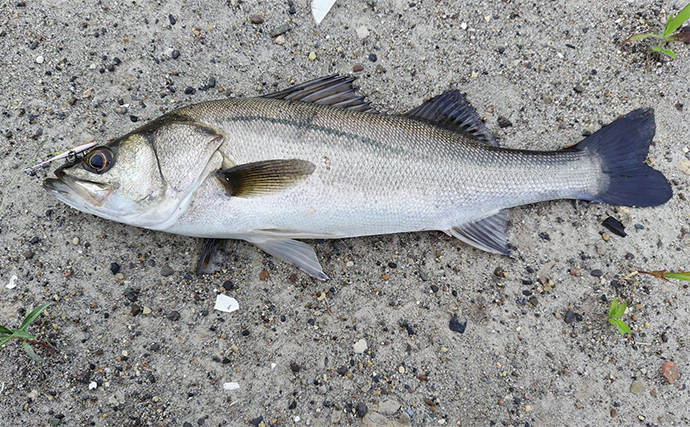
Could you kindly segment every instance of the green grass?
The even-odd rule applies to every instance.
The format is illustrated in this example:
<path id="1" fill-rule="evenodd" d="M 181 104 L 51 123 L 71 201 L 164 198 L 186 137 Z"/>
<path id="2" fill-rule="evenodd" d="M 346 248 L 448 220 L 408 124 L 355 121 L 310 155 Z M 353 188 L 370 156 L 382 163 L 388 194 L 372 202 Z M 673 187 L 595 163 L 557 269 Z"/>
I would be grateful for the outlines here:
<path id="1" fill-rule="evenodd" d="M 627 303 L 623 302 L 619 303 L 618 299 L 614 298 L 611 303 L 608 320 L 611 324 L 617 327 L 619 332 L 623 335 L 627 333 L 631 333 L 631 330 L 628 326 L 624 321 L 620 320 L 624 314 L 627 308 Z"/>
<path id="2" fill-rule="evenodd" d="M 45 303 L 33 310 L 27 315 L 18 329 L 10 329 L 4 326 L 0 325 L 0 347 L 4 346 L 6 343 L 12 339 L 17 339 L 22 341 L 22 346 L 26 353 L 33 359 L 38 362 L 44 360 L 34 352 L 32 345 L 40 345 L 49 349 L 51 353 L 55 351 L 49 344 L 35 340 L 35 336 L 28 332 L 28 328 L 48 306 L 49 306 L 53 303 Z"/>
<path id="3" fill-rule="evenodd" d="M 642 40 L 648 38 L 653 38 L 659 40 L 659 44 L 652 47 L 653 51 L 664 54 L 676 59 L 676 55 L 673 50 L 664 48 L 665 43 L 679 42 L 690 43 L 690 31 L 677 31 L 690 17 L 690 3 L 676 15 L 670 15 L 663 33 L 658 33 L 650 32 L 638 34 L 631 37 L 624 41 L 623 44 Z"/>

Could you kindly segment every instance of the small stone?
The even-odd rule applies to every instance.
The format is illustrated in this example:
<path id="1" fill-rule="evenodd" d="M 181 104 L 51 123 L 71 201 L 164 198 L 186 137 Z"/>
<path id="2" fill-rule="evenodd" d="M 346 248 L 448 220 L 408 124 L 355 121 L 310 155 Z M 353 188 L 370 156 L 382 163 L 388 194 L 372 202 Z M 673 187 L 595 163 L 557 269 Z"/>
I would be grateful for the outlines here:
<path id="1" fill-rule="evenodd" d="M 251 424 L 256 427 L 263 423 L 263 418 L 264 417 L 260 416 L 256 418 L 251 420 L 250 423 Z"/>
<path id="2" fill-rule="evenodd" d="M 360 26 L 362 27 L 358 27 L 355 31 L 358 38 L 361 39 L 367 38 L 370 34 L 370 33 L 366 26 Z"/>
<path id="3" fill-rule="evenodd" d="M 460 320 L 457 316 L 453 316 L 450 320 L 449 325 L 450 330 L 454 332 L 460 333 L 464 333 L 466 329 L 467 323 L 467 319 L 464 319 Z"/>
<path id="4" fill-rule="evenodd" d="M 138 305 L 134 304 L 131 307 L 131 314 L 132 316 L 136 316 L 141 312 L 141 308 Z"/>
<path id="5" fill-rule="evenodd" d="M 161 275 L 164 277 L 168 277 L 174 274 L 174 272 L 171 267 L 166 264 L 166 265 L 163 266 L 161 270 Z"/>
<path id="6" fill-rule="evenodd" d="M 358 64 L 354 66 L 353 67 L 353 72 L 360 72 L 364 70 L 364 67 L 362 65 Z"/>
<path id="7" fill-rule="evenodd" d="M 385 415 L 392 415 L 396 413 L 401 406 L 396 400 L 389 399 L 379 403 L 378 412 Z"/>
<path id="8" fill-rule="evenodd" d="M 284 34 L 291 29 L 290 25 L 288 24 L 284 24 L 272 29 L 270 33 L 271 37 L 276 37 L 281 35 Z"/>
<path id="9" fill-rule="evenodd" d="M 285 44 L 286 40 L 284 36 L 283 35 L 279 35 L 281 36 L 276 37 L 274 41 L 274 43 L 278 45 L 282 45 Z"/>
<path id="10" fill-rule="evenodd" d="M 41 55 L 40 55 L 35 58 L 35 62 L 38 64 L 42 64 L 44 61 L 44 57 Z"/>
<path id="11" fill-rule="evenodd" d="M 348 370 L 347 366 L 344 365 L 340 367 L 335 371 L 340 375 L 343 376 L 347 374 Z"/>
<path id="12" fill-rule="evenodd" d="M 131 302 L 135 302 L 137 300 L 137 296 L 135 291 L 131 288 L 125 288 L 123 292 L 124 296 Z"/>
<path id="13" fill-rule="evenodd" d="M 644 390 L 644 386 L 641 381 L 637 380 L 634 380 L 631 384 L 630 388 L 630 392 L 634 394 L 635 395 L 640 395 Z"/>
<path id="14" fill-rule="evenodd" d="M 254 15 L 250 17 L 250 21 L 254 24 L 261 24 L 265 21 L 263 17 L 259 15 Z"/>
<path id="15" fill-rule="evenodd" d="M 574 88 L 574 90 L 576 93 L 580 93 L 584 92 L 584 88 L 583 86 L 578 84 Z"/>
<path id="16" fill-rule="evenodd" d="M 184 94 L 187 95 L 193 95 L 196 91 L 197 90 L 190 86 L 186 86 L 188 87 L 184 88 Z"/>
<path id="17" fill-rule="evenodd" d="M 625 228 L 620 221 L 610 216 L 608 216 L 601 224 L 613 233 L 621 237 L 625 237 L 627 235 L 624 230 Z"/>
<path id="18" fill-rule="evenodd" d="M 30 250 L 28 250 L 24 252 L 23 255 L 25 258 L 26 259 L 32 259 L 34 255 L 34 253 Z"/>
<path id="19" fill-rule="evenodd" d="M 174 60 L 175 59 L 179 58 L 180 54 L 180 51 L 176 49 L 172 51 L 171 56 Z"/>
<path id="20" fill-rule="evenodd" d="M 663 364 L 662 369 L 662 374 L 670 384 L 674 384 L 679 377 L 679 370 L 676 363 L 668 361 Z"/>
<path id="21" fill-rule="evenodd" d="M 301 366 L 298 364 L 294 362 L 290 363 L 290 369 L 293 371 L 291 372 L 297 373 L 301 371 Z"/>
<path id="22" fill-rule="evenodd" d="M 377 55 L 373 53 L 369 55 L 368 58 L 371 62 L 376 62 L 377 60 Z"/>
<path id="23" fill-rule="evenodd" d="M 682 159 L 678 164 L 678 169 L 682 172 L 687 175 L 690 175 L 690 160 L 686 159 Z"/>
<path id="24" fill-rule="evenodd" d="M 150 314 L 152 310 L 149 307 L 145 306 L 144 307 L 142 313 L 145 315 Z"/>
<path id="25" fill-rule="evenodd" d="M 602 270 L 598 269 L 595 269 L 590 272 L 590 274 L 591 276 L 596 277 L 602 277 L 603 275 L 603 274 Z"/>
<path id="26" fill-rule="evenodd" d="M 512 122 L 511 122 L 506 118 L 502 116 L 499 116 L 497 120 L 497 124 L 498 124 L 500 128 L 504 128 L 511 127 L 513 126 Z"/>
<path id="27" fill-rule="evenodd" d="M 175 25 L 176 24 L 176 20 L 172 14 L 169 14 L 168 19 L 169 17 L 169 21 L 171 25 Z"/>
<path id="28" fill-rule="evenodd" d="M 167 316 L 168 319 L 172 321 L 176 321 L 180 319 L 181 317 L 180 313 L 176 311 L 171 311 Z"/>
<path id="29" fill-rule="evenodd" d="M 575 319 L 575 313 L 571 310 L 567 310 L 565 314 L 565 322 L 569 324 L 570 324 L 574 323 Z"/>
<path id="30" fill-rule="evenodd" d="M 138 117 L 134 115 L 130 115 L 130 120 L 134 123 L 138 122 L 139 121 L 139 117 Z"/>
<path id="31" fill-rule="evenodd" d="M 551 240 L 549 233 L 545 232 L 540 232 L 538 236 L 544 240 L 549 241 Z"/>
<path id="32" fill-rule="evenodd" d="M 80 240 L 79 239 L 78 237 L 74 237 L 72 241 L 72 244 L 76 246 L 77 245 L 78 245 Z"/>
<path id="33" fill-rule="evenodd" d="M 264 281 L 268 279 L 270 276 L 269 272 L 266 270 L 262 270 L 259 276 L 260 280 Z"/>
<path id="34" fill-rule="evenodd" d="M 308 57 L 310 61 L 315 61 L 316 57 L 315 51 L 314 53 L 313 51 L 309 53 Z"/>
<path id="35" fill-rule="evenodd" d="M 501 266 L 495 268 L 494 273 L 495 276 L 502 279 L 507 277 L 507 273 L 502 269 L 504 268 L 500 267 Z"/>
<path id="36" fill-rule="evenodd" d="M 353 352 L 359 354 L 364 353 L 368 348 L 367 343 L 364 339 L 360 339 L 360 340 L 356 342 L 353 346 Z"/>
<path id="37" fill-rule="evenodd" d="M 117 274 L 120 270 L 120 268 L 121 268 L 119 264 L 115 262 L 114 262 L 110 264 L 110 269 L 113 274 Z"/>
<path id="38" fill-rule="evenodd" d="M 356 415 L 361 418 L 362 418 L 367 414 L 368 410 L 367 405 L 362 402 L 361 402 L 356 405 Z"/>

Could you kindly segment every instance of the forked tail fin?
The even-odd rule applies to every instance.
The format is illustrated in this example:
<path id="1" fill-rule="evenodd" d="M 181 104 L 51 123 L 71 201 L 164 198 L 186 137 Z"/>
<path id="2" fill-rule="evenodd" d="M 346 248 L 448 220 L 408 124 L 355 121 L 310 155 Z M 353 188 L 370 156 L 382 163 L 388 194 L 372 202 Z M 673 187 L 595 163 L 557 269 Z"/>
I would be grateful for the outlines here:
<path id="1" fill-rule="evenodd" d="M 654 111 L 650 108 L 633 111 L 601 129 L 576 145 L 574 149 L 585 150 L 599 157 L 602 163 L 602 169 L 608 178 L 608 185 L 591 198 L 595 201 L 615 205 L 646 207 L 661 205 L 672 197 L 672 190 L 668 181 L 662 173 L 652 168 L 645 163 L 649 148 L 655 133 Z"/>

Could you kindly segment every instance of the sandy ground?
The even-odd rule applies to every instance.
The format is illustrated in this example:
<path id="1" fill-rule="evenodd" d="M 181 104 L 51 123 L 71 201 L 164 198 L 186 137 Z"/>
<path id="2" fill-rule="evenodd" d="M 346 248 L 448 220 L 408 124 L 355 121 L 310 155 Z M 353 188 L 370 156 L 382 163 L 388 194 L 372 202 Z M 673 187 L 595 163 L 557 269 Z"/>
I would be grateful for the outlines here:
<path id="1" fill-rule="evenodd" d="M 9 0 L 0 11 L 0 142 L 0 183 L 7 201 L 0 215 L 0 323 L 17 328 L 27 310 L 44 302 L 56 302 L 31 330 L 58 350 L 41 363 L 30 360 L 15 341 L 0 349 L 0 424 L 8 426 L 43 425 L 89 426 L 350 425 L 576 426 L 688 425 L 688 289 L 647 276 L 628 276 L 631 270 L 688 269 L 688 175 L 680 171 L 690 132 L 690 48 L 676 45 L 677 60 L 649 57 L 644 43 L 623 52 L 619 42 L 637 31 L 658 28 L 683 2 L 493 1 L 340 1 L 317 28 L 304 1 L 290 5 L 282 1 L 40 2 Z M 514 259 L 481 253 L 441 233 L 432 232 L 313 242 L 330 281 L 320 283 L 242 242 L 231 242 L 223 270 L 214 275 L 193 275 L 201 241 L 124 226 L 72 210 L 45 193 L 40 184 L 45 175 L 22 175 L 8 188 L 11 178 L 35 158 L 93 140 L 106 142 L 165 112 L 192 103 L 225 97 L 256 96 L 331 73 L 356 75 L 359 91 L 381 111 L 399 114 L 452 87 L 464 91 L 504 146 L 551 150 L 569 145 L 633 109 L 650 106 L 656 109 L 657 132 L 649 160 L 673 182 L 674 198 L 661 207 L 641 209 L 559 201 L 514 209 L 509 233 L 518 258 Z M 612 298 L 628 299 L 631 306 L 624 318 L 634 332 L 624 338 L 606 320 Z M 219 292 L 238 299 L 241 309 L 227 314 L 213 309 Z M 626 226 L 627 237 L 617 237 L 600 224 L 610 214 Z M 661 374 L 662 363 L 675 360 L 681 376 L 672 386 Z M 451 317 L 468 322 L 463 334 L 449 329 Z M 369 349 L 357 354 L 352 346 L 364 339 Z M 270 33 L 284 24 L 290 27 L 280 38 Z M 239 390 L 223 390 L 228 382 L 238 382 Z M 507 118 L 513 126 L 499 127 L 498 117 Z M 13 275 L 17 287 L 6 289 Z"/>

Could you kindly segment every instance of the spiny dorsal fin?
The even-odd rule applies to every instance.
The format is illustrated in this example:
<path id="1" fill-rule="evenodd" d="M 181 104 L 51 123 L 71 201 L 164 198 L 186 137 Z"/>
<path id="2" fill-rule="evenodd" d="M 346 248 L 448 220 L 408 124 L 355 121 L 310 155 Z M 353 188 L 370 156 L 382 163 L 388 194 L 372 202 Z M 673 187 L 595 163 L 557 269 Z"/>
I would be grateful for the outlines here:
<path id="1" fill-rule="evenodd" d="M 262 98 L 269 98 L 299 101 L 331 106 L 356 111 L 376 113 L 376 111 L 366 102 L 362 96 L 357 96 L 351 83 L 356 79 L 352 77 L 332 75 L 310 81 L 287 89 L 276 93 L 265 95 Z"/>
<path id="2" fill-rule="evenodd" d="M 299 184 L 314 172 L 315 168 L 313 163 L 297 159 L 289 159 L 285 160 L 270 160 L 244 164 L 235 166 L 229 169 L 218 171 L 217 177 L 225 187 L 227 195 L 231 197 L 248 197 L 267 194 L 283 190 Z"/>
<path id="3" fill-rule="evenodd" d="M 407 115 L 411 117 L 415 117 L 431 121 L 445 128 L 455 131 L 493 146 L 498 146 L 496 139 L 483 122 L 474 108 L 469 103 L 463 94 L 456 90 L 450 90 L 428 101 L 408 112 Z"/>
<path id="4" fill-rule="evenodd" d="M 509 209 L 504 209 L 494 215 L 476 222 L 454 227 L 446 232 L 447 233 L 479 249 L 492 253 L 496 253 L 504 255 L 512 255 L 508 245 L 508 238 L 505 231 L 509 220 Z"/>

